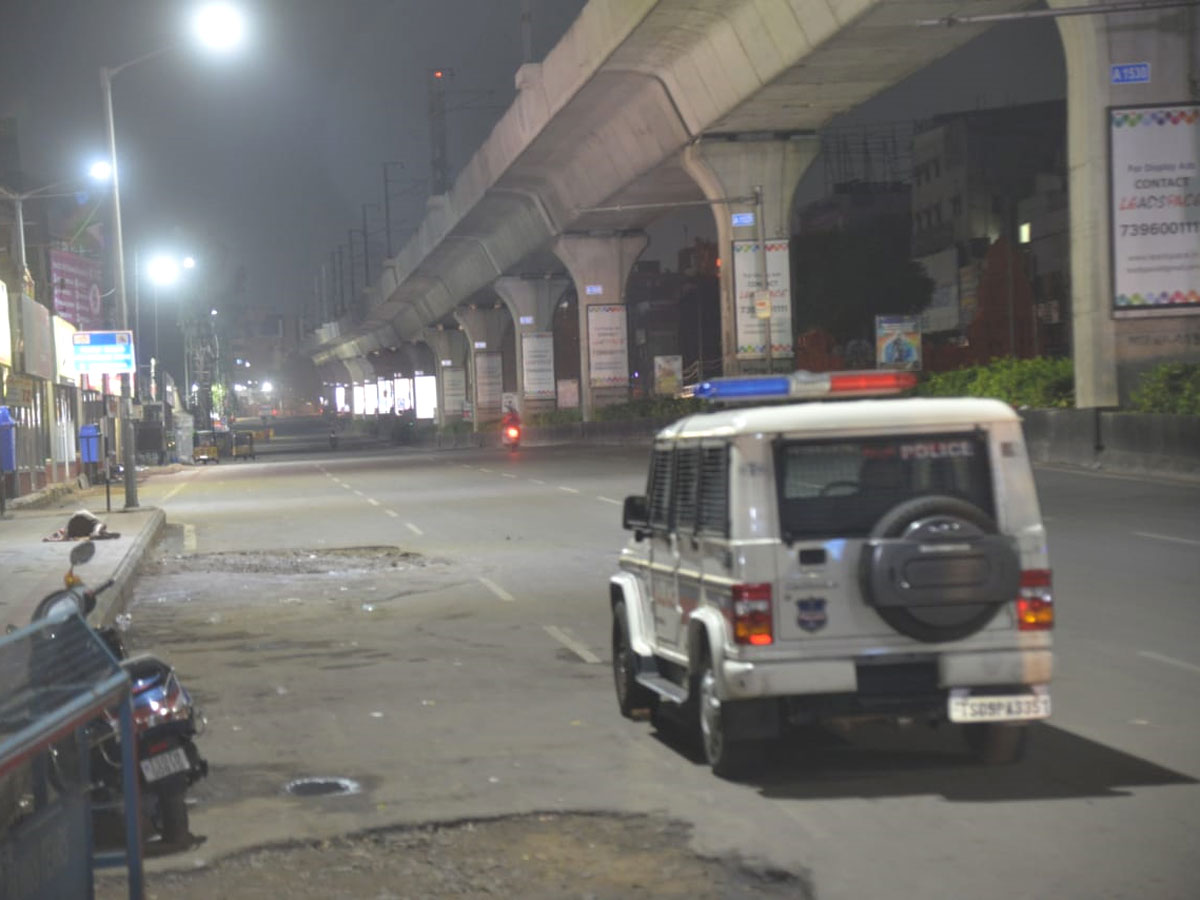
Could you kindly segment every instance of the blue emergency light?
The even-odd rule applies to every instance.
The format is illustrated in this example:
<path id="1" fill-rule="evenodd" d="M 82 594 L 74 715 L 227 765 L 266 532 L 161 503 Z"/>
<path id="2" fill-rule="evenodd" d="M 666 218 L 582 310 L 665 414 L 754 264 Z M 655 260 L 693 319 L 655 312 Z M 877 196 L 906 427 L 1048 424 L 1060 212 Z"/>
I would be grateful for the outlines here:
<path id="1" fill-rule="evenodd" d="M 763 375 L 714 378 L 696 385 L 692 396 L 704 399 L 748 402 L 787 399 L 818 399 L 828 397 L 875 396 L 894 395 L 915 386 L 917 379 L 914 372 L 879 370 L 862 370 L 825 373 L 816 373 L 800 370 L 788 375 Z"/>

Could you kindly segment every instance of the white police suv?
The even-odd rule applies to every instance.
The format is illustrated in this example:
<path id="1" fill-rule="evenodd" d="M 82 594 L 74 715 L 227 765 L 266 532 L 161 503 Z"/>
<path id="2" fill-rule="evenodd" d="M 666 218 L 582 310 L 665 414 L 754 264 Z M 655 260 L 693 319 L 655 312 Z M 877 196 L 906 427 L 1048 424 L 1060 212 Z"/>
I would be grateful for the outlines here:
<path id="1" fill-rule="evenodd" d="M 1045 534 L 1020 421 L 1009 405 L 988 399 L 860 398 L 900 393 L 916 382 L 909 372 L 871 371 L 714 379 L 694 392 L 719 403 L 753 403 L 686 417 L 656 435 L 645 496 L 626 497 L 622 523 L 632 534 L 610 583 L 614 680 L 620 711 L 630 717 L 639 709 L 683 714 L 717 775 L 736 775 L 770 739 L 789 726 L 873 717 L 959 723 L 969 746 L 983 762 L 1004 763 L 1020 758 L 1030 721 L 1049 717 L 1054 610 Z"/>

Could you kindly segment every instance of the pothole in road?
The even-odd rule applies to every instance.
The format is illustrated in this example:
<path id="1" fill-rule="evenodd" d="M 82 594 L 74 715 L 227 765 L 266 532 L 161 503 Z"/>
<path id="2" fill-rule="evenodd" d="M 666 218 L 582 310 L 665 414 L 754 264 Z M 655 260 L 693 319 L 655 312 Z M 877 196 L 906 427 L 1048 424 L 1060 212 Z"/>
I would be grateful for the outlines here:
<path id="1" fill-rule="evenodd" d="M 328 549 L 279 549 L 255 551 L 233 551 L 160 557 L 147 565 L 148 574 L 199 572 L 247 573 L 318 574 L 397 570 L 424 566 L 431 562 L 419 554 L 388 545 Z"/>
<path id="2" fill-rule="evenodd" d="M 356 794 L 361 792 L 361 786 L 354 780 L 342 777 L 322 778 L 307 777 L 294 780 L 285 785 L 284 792 L 299 797 L 305 797 Z"/>

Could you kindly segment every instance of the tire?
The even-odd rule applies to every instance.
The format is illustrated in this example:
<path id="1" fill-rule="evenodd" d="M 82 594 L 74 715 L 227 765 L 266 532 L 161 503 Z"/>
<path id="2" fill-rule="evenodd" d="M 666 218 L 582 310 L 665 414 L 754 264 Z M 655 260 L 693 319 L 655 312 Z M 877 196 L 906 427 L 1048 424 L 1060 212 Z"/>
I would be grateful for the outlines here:
<path id="1" fill-rule="evenodd" d="M 186 803 L 186 792 L 183 788 L 158 794 L 158 810 L 162 843 L 171 846 L 186 846 L 190 840 L 189 815 Z"/>
<path id="2" fill-rule="evenodd" d="M 999 601 L 949 607 L 885 607 L 872 605 L 883 620 L 899 633 L 925 643 L 939 643 L 963 639 L 984 628 L 1011 597 Z M 871 531 L 870 538 L 896 538 L 902 536 L 909 527 L 920 520 L 938 516 L 961 520 L 987 534 L 997 534 L 997 525 L 985 512 L 969 502 L 950 496 L 924 496 L 902 502 L 881 517 Z M 864 548 L 860 564 L 860 584 L 864 597 L 871 597 L 871 564 L 869 546 Z"/>
<path id="3" fill-rule="evenodd" d="M 692 678 L 690 697 L 691 712 L 694 716 L 696 738 L 706 761 L 716 776 L 733 780 L 744 775 L 751 766 L 760 757 L 761 743 L 754 741 L 738 741 L 728 734 L 724 726 L 722 702 L 717 698 L 715 673 L 710 653 L 705 646 L 699 670 Z"/>
<path id="4" fill-rule="evenodd" d="M 622 716 L 634 719 L 634 710 L 653 708 L 655 700 L 653 692 L 636 681 L 637 661 L 630 643 L 627 611 L 624 602 L 617 602 L 613 608 L 612 643 L 612 661 L 614 681 L 618 704 Z"/>
<path id="5" fill-rule="evenodd" d="M 1008 765 L 1016 763 L 1023 759 L 1027 747 L 1029 730 L 1028 726 L 1008 723 L 982 723 L 962 726 L 964 740 L 971 752 L 979 762 L 985 765 Z"/>

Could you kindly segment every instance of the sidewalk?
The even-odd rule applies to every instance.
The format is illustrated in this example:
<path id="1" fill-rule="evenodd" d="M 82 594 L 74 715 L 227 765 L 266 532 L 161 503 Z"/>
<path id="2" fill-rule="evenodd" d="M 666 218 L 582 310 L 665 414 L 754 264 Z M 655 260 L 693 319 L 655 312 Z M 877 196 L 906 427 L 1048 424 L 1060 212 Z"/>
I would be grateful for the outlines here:
<path id="1" fill-rule="evenodd" d="M 28 625 L 35 607 L 43 596 L 64 586 L 62 579 L 69 566 L 69 554 L 76 541 L 46 542 L 42 539 L 65 526 L 70 515 L 85 508 L 105 522 L 109 531 L 122 535 L 117 539 L 96 541 L 94 558 L 77 571 L 88 585 L 97 585 L 112 577 L 115 584 L 101 595 L 90 621 L 105 625 L 124 609 L 131 595 L 134 575 L 146 551 L 154 544 L 165 523 L 165 513 L 156 507 L 141 507 L 127 511 L 121 508 L 125 496 L 120 484 L 112 485 L 112 512 L 106 511 L 104 486 L 80 489 L 71 485 L 56 484 L 38 493 L 10 501 L 4 517 L 0 521 L 0 630 Z M 156 470 L 139 476 L 139 483 Z"/>

